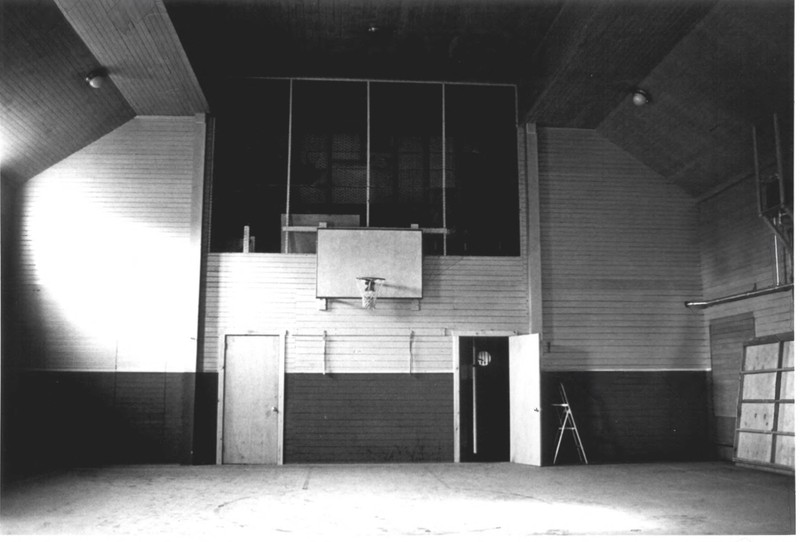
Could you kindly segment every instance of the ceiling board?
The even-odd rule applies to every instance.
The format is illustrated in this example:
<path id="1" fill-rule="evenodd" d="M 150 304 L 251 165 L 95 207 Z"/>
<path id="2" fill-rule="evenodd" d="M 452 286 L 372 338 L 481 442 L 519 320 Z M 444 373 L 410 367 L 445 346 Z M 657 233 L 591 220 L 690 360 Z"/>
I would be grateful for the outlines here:
<path id="1" fill-rule="evenodd" d="M 30 1 L 22 2 L 2 2 L 2 46 L 0 50 L 4 75 L 0 79 L 0 98 L 2 102 L 2 121 L 0 125 L 0 137 L 4 145 L 1 175 L 4 182 L 21 183 L 133 118 L 134 113 L 114 84 L 108 84 L 97 90 L 90 88 L 84 80 L 86 74 L 99 65 L 52 1 Z"/>
<path id="2" fill-rule="evenodd" d="M 529 67 L 533 53 L 560 8 L 561 0 L 542 0 L 535 2 L 509 1 L 354 0 L 349 2 L 309 1 L 290 2 L 275 0 L 228 2 L 221 0 L 206 0 L 188 3 L 180 0 L 166 0 L 167 8 L 207 96 L 214 95 L 214 88 L 233 78 L 251 76 L 358 78 L 375 79 L 492 82 L 515 83 Z"/>
<path id="3" fill-rule="evenodd" d="M 121 1 L 117 0 L 94 0 L 90 2 L 78 0 L 55 0 L 67 19 L 101 64 L 108 69 L 109 75 L 138 115 L 189 115 L 208 111 L 208 106 L 162 1 L 152 0 Z"/>
<path id="4" fill-rule="evenodd" d="M 537 52 L 531 73 L 521 84 L 521 111 L 527 111 L 527 121 L 549 126 L 580 128 L 595 128 L 707 12 L 712 4 L 708 2 L 667 2 L 658 0 L 649 2 L 597 2 L 575 1 L 567 3 L 549 31 L 546 39 Z"/>
<path id="5" fill-rule="evenodd" d="M 652 103 L 639 109 L 626 100 L 620 103 L 598 127 L 599 132 L 694 197 L 753 170 L 752 141 L 752 125 L 757 127 L 764 160 L 772 160 L 774 153 L 772 124 L 774 112 L 782 119 L 785 148 L 790 150 L 792 138 L 793 52 L 791 46 L 793 30 L 791 4 L 763 2 L 759 7 L 740 2 L 724 2 L 718 4 L 663 60 L 641 83 L 652 94 Z"/>

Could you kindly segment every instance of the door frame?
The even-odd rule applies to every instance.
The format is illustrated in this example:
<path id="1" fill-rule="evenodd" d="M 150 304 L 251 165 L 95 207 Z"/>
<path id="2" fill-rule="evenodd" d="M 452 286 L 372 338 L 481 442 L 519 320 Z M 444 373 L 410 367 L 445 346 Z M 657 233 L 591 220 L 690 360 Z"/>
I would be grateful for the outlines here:
<path id="1" fill-rule="evenodd" d="M 283 465 L 284 432 L 284 409 L 285 405 L 284 394 L 285 367 L 287 330 L 271 331 L 258 331 L 246 330 L 242 331 L 228 330 L 219 335 L 218 360 L 218 385 L 217 430 L 216 465 L 222 464 L 223 433 L 225 396 L 225 362 L 227 338 L 231 336 L 266 336 L 279 338 L 278 374 L 278 436 L 277 465 Z"/>
<path id="2" fill-rule="evenodd" d="M 500 338 L 514 336 L 520 334 L 514 331 L 495 330 L 477 331 L 458 331 L 454 330 L 451 332 L 453 339 L 453 375 L 454 397 L 454 417 L 453 421 L 454 433 L 454 463 L 461 463 L 460 444 L 460 358 L 461 353 L 460 344 L 460 338 L 496 337 Z"/>

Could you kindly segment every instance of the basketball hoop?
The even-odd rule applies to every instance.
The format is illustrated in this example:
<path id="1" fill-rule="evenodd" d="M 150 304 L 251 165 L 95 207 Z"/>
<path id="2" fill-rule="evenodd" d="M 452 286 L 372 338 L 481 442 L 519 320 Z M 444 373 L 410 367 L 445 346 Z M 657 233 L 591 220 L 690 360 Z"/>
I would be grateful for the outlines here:
<path id="1" fill-rule="evenodd" d="M 362 308 L 373 310 L 374 309 L 380 290 L 385 280 L 384 278 L 374 277 L 357 277 L 356 279 L 358 288 L 362 299 Z"/>

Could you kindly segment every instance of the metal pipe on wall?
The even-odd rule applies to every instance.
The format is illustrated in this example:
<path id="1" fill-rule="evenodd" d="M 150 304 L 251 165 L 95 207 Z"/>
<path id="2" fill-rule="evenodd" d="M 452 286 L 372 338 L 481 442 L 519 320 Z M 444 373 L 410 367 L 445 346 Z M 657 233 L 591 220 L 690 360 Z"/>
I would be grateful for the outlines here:
<path id="1" fill-rule="evenodd" d="M 366 86 L 367 100 L 366 113 L 367 117 L 366 130 L 366 227 L 370 227 L 371 187 L 370 181 L 371 155 L 371 91 L 370 82 L 368 80 Z"/>
<path id="2" fill-rule="evenodd" d="M 684 303 L 687 308 L 697 308 L 702 309 L 725 303 L 749 299 L 755 297 L 791 290 L 794 284 L 790 283 L 770 287 L 759 290 L 755 290 L 714 299 L 710 300 L 696 301 L 688 301 Z"/>
<path id="3" fill-rule="evenodd" d="M 472 414 L 473 436 L 473 454 L 478 454 L 478 424 L 477 419 L 478 409 L 476 393 L 477 395 L 477 358 L 475 340 L 473 337 L 472 344 L 472 364 L 471 368 L 472 374 Z"/>
<path id="4" fill-rule="evenodd" d="M 760 168 L 758 156 L 757 135 L 755 125 L 752 125 L 753 158 L 754 160 L 754 170 L 756 190 L 756 198 L 757 212 L 759 216 L 763 216 L 762 209 L 760 178 Z"/>
<path id="5" fill-rule="evenodd" d="M 773 238 L 774 250 L 775 274 L 775 285 L 780 285 L 782 281 L 781 279 L 780 264 L 780 258 L 779 243 L 778 236 L 774 234 Z"/>

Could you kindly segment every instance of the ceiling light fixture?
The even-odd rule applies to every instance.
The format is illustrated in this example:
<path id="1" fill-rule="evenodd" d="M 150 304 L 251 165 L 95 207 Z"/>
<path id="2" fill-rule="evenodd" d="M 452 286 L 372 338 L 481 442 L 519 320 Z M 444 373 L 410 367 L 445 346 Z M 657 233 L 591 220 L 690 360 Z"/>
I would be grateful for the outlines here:
<path id="1" fill-rule="evenodd" d="M 90 87 L 97 89 L 103 85 L 108 74 L 106 70 L 101 68 L 91 71 L 85 78 L 85 80 Z"/>
<path id="2" fill-rule="evenodd" d="M 635 106 L 643 106 L 650 103 L 651 99 L 649 95 L 645 90 L 636 88 L 638 89 L 633 90 L 632 95 L 632 100 Z"/>

